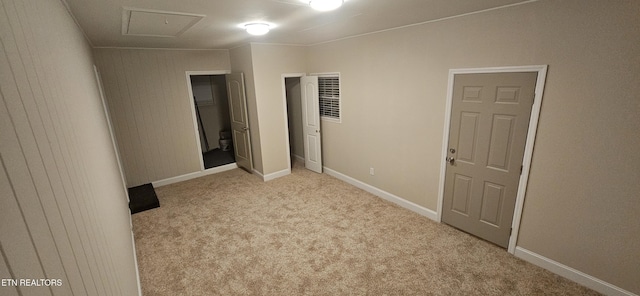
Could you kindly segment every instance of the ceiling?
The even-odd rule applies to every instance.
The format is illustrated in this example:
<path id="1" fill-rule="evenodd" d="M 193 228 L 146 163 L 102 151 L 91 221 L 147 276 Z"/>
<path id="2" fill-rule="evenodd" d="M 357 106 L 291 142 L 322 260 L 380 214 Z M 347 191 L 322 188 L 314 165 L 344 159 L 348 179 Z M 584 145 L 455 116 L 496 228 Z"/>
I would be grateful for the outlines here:
<path id="1" fill-rule="evenodd" d="M 349 0 L 339 9 L 328 12 L 316 12 L 300 0 L 99 0 L 66 0 L 71 11 L 95 47 L 181 48 L 190 49 L 228 49 L 250 42 L 302 45 L 310 45 L 357 35 L 496 8 L 521 3 L 531 2 L 533 0 Z M 129 23 L 135 23 L 138 28 L 147 29 L 155 33 L 150 35 L 161 35 L 154 29 L 164 25 L 170 26 L 175 24 L 192 25 L 185 30 L 177 27 L 168 28 L 175 37 L 141 36 L 145 34 L 125 34 Z M 262 21 L 270 23 L 275 26 L 269 34 L 262 36 L 250 36 L 239 25 L 246 22 Z M 167 12 L 187 14 L 191 18 L 166 20 L 143 12 Z M 130 15 L 127 10 L 140 10 L 143 17 L 129 20 Z M 163 23 L 156 23 L 161 19 Z"/>

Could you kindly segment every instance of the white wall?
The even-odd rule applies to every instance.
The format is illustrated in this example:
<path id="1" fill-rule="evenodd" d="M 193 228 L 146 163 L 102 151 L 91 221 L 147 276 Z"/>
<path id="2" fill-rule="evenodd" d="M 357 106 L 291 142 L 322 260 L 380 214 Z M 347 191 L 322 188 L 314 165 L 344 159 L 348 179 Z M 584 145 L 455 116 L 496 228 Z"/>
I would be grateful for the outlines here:
<path id="1" fill-rule="evenodd" d="M 138 290 L 127 198 L 120 175 L 94 73 L 91 48 L 61 1 L 1 0 L 0 5 L 0 148 L 0 250 L 0 277 L 19 279 L 61 279 L 62 287 L 0 287 L 0 295 L 136 295 Z"/>
<path id="2" fill-rule="evenodd" d="M 252 151 L 253 169 L 262 174 L 264 172 L 263 165 L 262 148 L 260 138 L 260 129 L 258 112 L 256 94 L 254 73 L 252 53 L 252 49 L 250 44 L 235 48 L 230 50 L 230 56 L 232 72 L 237 73 L 244 72 L 245 90 L 247 101 L 248 116 L 250 132 L 250 136 Z"/>
<path id="3" fill-rule="evenodd" d="M 306 47 L 262 44 L 249 44 L 244 46 L 236 48 L 230 50 L 231 63 L 233 72 L 243 72 L 245 77 L 249 122 L 250 124 L 254 169 L 265 177 L 271 174 L 280 174 L 288 169 L 289 147 L 286 143 L 289 135 L 286 131 L 286 104 L 282 86 L 282 74 L 291 73 L 306 73 Z"/>
<path id="4" fill-rule="evenodd" d="M 99 48 L 94 50 L 96 63 L 102 75 L 104 87 L 124 167 L 128 187 L 135 186 L 185 174 L 200 171 L 200 157 L 197 147 L 196 129 L 194 125 L 186 73 L 188 71 L 230 71 L 229 53 L 225 50 L 164 50 L 142 49 L 109 49 Z"/>
<path id="5" fill-rule="evenodd" d="M 443 132 L 448 69 L 463 68 L 548 64 L 549 68 L 525 205 L 519 237 L 518 246 L 634 293 L 640 293 L 640 226 L 637 215 L 640 211 L 640 157 L 636 150 L 640 145 L 640 22 L 640 1 L 554 1 L 548 0 L 322 44 L 310 47 L 308 53 L 309 72 L 340 72 L 342 81 L 342 124 L 323 122 L 323 158 L 327 167 L 384 190 L 432 210 L 436 210 Z M 369 167 L 375 167 L 376 176 L 368 175 Z"/>
<path id="6" fill-rule="evenodd" d="M 282 85 L 282 74 L 291 73 L 306 73 L 306 47 L 262 44 L 251 44 L 252 61 L 255 85 L 257 114 L 260 128 L 260 137 L 263 166 L 263 176 L 288 170 L 289 148 L 286 143 L 288 138 L 286 122 L 286 105 Z"/>
<path id="7" fill-rule="evenodd" d="M 286 109 L 282 86 L 282 73 L 306 73 L 306 47 L 251 44 L 226 51 L 218 50 L 172 50 L 95 48 L 96 63 L 102 74 L 105 89 L 129 187 L 199 171 L 199 158 L 192 117 L 186 80 L 186 71 L 230 70 L 244 73 L 254 168 L 263 176 L 288 170 L 289 148 L 286 144 Z"/>

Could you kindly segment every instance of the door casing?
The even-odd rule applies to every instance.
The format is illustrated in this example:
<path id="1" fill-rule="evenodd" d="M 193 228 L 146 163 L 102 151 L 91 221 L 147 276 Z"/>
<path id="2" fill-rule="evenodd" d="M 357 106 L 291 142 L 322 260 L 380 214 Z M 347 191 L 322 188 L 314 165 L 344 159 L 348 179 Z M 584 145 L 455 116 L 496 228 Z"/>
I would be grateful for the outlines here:
<path id="1" fill-rule="evenodd" d="M 437 208 L 437 221 L 441 222 L 443 207 L 445 179 L 447 163 L 444 159 L 447 157 L 448 143 L 453 96 L 454 75 L 461 74 L 496 73 L 527 72 L 537 72 L 537 79 L 535 89 L 535 96 L 530 118 L 525 147 L 523 162 L 523 168 L 518 187 L 512 225 L 513 230 L 509 241 L 508 252 L 513 254 L 515 250 L 527 185 L 539 118 L 548 65 L 531 65 L 529 66 L 497 67 L 481 68 L 450 69 L 449 73 L 444 128 L 441 158 L 440 180 L 439 184 Z"/>
<path id="2" fill-rule="evenodd" d="M 192 114 L 192 118 L 194 129 L 197 150 L 193 151 L 197 154 L 200 165 L 200 171 L 205 171 L 204 162 L 202 155 L 201 141 L 195 108 L 195 105 L 193 101 L 193 87 L 191 83 L 191 76 L 204 75 L 223 75 L 230 74 L 230 71 L 186 71 L 187 89 L 188 89 L 190 109 Z M 211 171 L 219 171 L 215 168 L 212 168 Z"/>

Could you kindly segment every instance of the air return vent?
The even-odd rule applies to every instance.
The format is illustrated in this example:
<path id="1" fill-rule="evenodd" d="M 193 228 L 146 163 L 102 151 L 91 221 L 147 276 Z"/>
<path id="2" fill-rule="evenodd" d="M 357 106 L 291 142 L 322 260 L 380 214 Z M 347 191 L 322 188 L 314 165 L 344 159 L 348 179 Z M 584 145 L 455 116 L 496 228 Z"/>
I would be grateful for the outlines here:
<path id="1" fill-rule="evenodd" d="M 206 16 L 203 15 L 189 14 L 188 13 L 147 10 L 132 8 L 124 8 L 123 14 L 122 35 L 166 37 L 175 37 L 179 36 Z"/>

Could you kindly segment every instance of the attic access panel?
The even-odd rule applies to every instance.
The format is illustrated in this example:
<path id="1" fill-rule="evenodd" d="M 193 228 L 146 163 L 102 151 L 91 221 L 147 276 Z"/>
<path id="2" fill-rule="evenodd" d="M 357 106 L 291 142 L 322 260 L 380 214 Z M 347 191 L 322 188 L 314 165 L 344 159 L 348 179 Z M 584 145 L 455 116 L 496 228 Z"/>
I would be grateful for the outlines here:
<path id="1" fill-rule="evenodd" d="M 129 8 L 125 8 L 123 14 L 122 35 L 144 36 L 167 37 L 177 37 L 190 28 L 206 16 L 203 15 L 191 14 L 179 12 L 155 11 Z"/>

